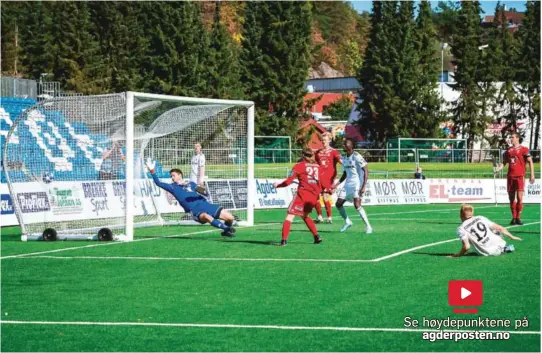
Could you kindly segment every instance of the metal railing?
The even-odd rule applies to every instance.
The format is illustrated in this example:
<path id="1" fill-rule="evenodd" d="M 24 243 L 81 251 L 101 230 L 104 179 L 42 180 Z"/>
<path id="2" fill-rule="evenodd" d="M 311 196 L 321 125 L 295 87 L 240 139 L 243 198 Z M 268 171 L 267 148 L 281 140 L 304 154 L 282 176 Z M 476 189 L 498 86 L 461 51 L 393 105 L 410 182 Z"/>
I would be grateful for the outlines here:
<path id="1" fill-rule="evenodd" d="M 27 98 L 31 98 L 36 99 L 38 94 L 37 82 L 34 80 L 23 79 L 11 77 L 1 77 L 0 88 L 1 86 L 1 96 L 4 97 Z"/>

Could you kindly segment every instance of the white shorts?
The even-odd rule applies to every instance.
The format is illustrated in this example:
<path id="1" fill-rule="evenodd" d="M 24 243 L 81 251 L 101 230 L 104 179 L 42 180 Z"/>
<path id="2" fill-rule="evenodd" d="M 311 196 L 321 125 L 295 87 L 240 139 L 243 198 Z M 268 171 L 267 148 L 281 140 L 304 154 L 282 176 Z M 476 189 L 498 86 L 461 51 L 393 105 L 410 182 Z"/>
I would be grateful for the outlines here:
<path id="1" fill-rule="evenodd" d="M 343 199 L 348 201 L 352 201 L 356 198 L 360 198 L 359 193 L 361 189 L 361 187 L 360 183 L 345 183 L 345 184 L 342 189 L 338 192 L 338 197 L 339 199 Z"/>

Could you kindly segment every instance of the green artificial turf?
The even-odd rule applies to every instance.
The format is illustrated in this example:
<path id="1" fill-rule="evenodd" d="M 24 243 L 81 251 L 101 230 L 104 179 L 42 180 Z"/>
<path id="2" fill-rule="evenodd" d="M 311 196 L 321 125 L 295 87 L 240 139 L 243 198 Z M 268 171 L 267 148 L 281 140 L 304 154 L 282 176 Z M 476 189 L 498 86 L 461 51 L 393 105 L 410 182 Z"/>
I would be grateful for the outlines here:
<path id="1" fill-rule="evenodd" d="M 160 227 L 136 229 L 135 241 L 127 243 L 70 242 L 20 242 L 17 228 L 2 228 L 1 351 L 540 351 L 540 206 L 526 204 L 523 214 L 524 226 L 509 228 L 512 233 L 524 239 L 514 243 L 517 252 L 497 257 L 466 256 L 458 259 L 444 256 L 459 251 L 460 243 L 455 238 L 459 205 L 366 206 L 367 213 L 375 231 L 371 236 L 363 234 L 364 226 L 352 207 L 347 210 L 355 224 L 345 233 L 338 232 L 343 222 L 335 216 L 333 224 L 317 225 L 324 242 L 314 246 L 310 233 L 299 219 L 294 223 L 287 248 L 278 246 L 285 210 L 256 211 L 256 227 L 239 228 L 235 238 L 226 240 L 208 226 Z M 403 329 L 405 315 L 414 318 L 464 318 L 521 319 L 528 316 L 530 334 L 510 333 L 510 340 L 423 341 L 421 332 L 407 330 L 398 332 L 383 329 Z M 454 279 L 482 279 L 484 286 L 484 302 L 477 315 L 453 314 L 447 298 L 448 281 Z M 507 206 L 478 205 L 474 211 L 504 225 L 510 221 Z M 199 324 L 219 325 L 215 327 L 195 327 Z M 167 326 L 136 326 L 157 323 Z"/>

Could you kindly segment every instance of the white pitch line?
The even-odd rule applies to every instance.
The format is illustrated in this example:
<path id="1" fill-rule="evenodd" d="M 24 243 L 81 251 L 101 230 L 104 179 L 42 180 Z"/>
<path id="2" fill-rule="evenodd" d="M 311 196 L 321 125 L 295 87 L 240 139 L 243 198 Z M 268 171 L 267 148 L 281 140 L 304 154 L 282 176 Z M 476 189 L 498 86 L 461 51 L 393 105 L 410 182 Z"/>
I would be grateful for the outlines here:
<path id="1" fill-rule="evenodd" d="M 410 252 L 428 247 L 434 246 L 458 240 L 458 238 L 454 238 L 452 239 L 446 240 L 428 244 L 423 245 L 415 247 L 398 252 L 385 256 L 371 260 L 374 262 L 377 262 L 401 255 Z M 522 226 L 525 226 L 532 225 L 542 223 L 539 221 L 537 222 L 527 223 Z M 520 226 L 522 225 L 511 225 L 513 226 L 504 227 L 507 228 L 522 227 Z"/>
<path id="2" fill-rule="evenodd" d="M 191 257 L 145 257 L 123 256 L 33 256 L 29 258 L 35 258 L 68 260 L 72 259 L 89 260 L 135 260 L 158 261 L 217 261 L 262 262 L 325 262 L 348 263 L 353 263 L 374 262 L 374 260 L 358 259 L 321 259 L 299 258 L 298 259 L 292 258 L 219 258 L 197 257 L 189 258 Z"/>
<path id="3" fill-rule="evenodd" d="M 366 332 L 407 332 L 411 333 L 424 332 L 488 332 L 492 333 L 501 332 L 507 332 L 511 334 L 528 335 L 540 335 L 540 331 L 518 331 L 474 330 L 459 330 L 455 329 L 451 330 L 424 329 L 396 328 L 378 328 L 356 327 L 313 326 L 300 326 L 278 325 L 257 325 L 235 324 L 209 324 L 187 323 L 171 323 L 149 322 L 102 322 L 80 321 L 31 321 L 9 320 L 1 320 L 0 323 L 4 325 L 8 324 L 19 325 L 58 325 L 81 326 L 130 326 L 159 327 L 218 328 L 266 329 L 283 330 L 304 330 L 327 331 L 343 331 Z"/>
<path id="4" fill-rule="evenodd" d="M 38 255 L 50 253 L 62 252 L 64 251 L 104 246 L 145 241 L 187 235 L 201 234 L 215 231 L 214 229 L 205 231 L 188 233 L 178 235 L 174 235 L 165 237 L 159 237 L 140 239 L 136 239 L 132 241 L 128 242 L 111 242 L 81 246 L 72 247 L 45 251 L 40 252 L 12 255 L 1 257 L 0 256 L 0 260 L 13 258 L 17 258 Z M 403 212 L 383 213 L 371 215 L 371 217 L 382 215 L 395 215 L 399 214 L 420 213 L 444 212 L 457 210 L 455 208 L 453 209 L 430 210 L 424 211 L 409 211 Z M 281 224 L 279 223 L 267 223 L 265 224 L 258 224 L 250 227 L 268 226 L 272 225 Z M 477 208 L 483 208 L 498 207 L 500 206 L 482 206 Z M 340 216 L 336 216 L 332 218 L 340 218 Z"/>
<path id="5" fill-rule="evenodd" d="M 219 231 L 219 229 L 211 229 L 203 231 L 192 232 L 180 234 L 161 237 L 156 237 L 140 239 L 136 239 L 128 242 L 109 242 L 96 244 L 92 244 L 83 246 L 78 246 L 39 252 L 19 254 L 0 257 L 0 260 L 15 258 L 26 257 L 51 253 L 61 252 L 65 251 L 81 249 L 112 245 L 123 244 L 127 244 L 137 242 L 168 238 L 177 237 L 181 237 L 189 235 L 201 234 Z M 263 224 L 240 228 L 239 229 L 249 228 L 262 226 L 275 225 L 280 223 L 270 223 L 266 224 Z"/>
<path id="6" fill-rule="evenodd" d="M 422 245 L 407 249 L 384 256 L 374 259 L 312 259 L 302 258 L 298 259 L 292 258 L 218 258 L 196 257 L 191 258 L 175 257 L 171 258 L 157 257 L 141 257 L 119 256 L 41 256 L 38 254 L 27 258 L 40 258 L 67 260 L 71 259 L 90 260 L 118 260 L 163 261 L 227 261 L 250 262 L 307 262 L 352 263 L 365 263 L 378 262 L 417 250 L 451 242 L 458 240 L 456 238 L 436 242 Z M 542 223 L 539 221 L 537 222 L 527 223 L 522 226 L 532 225 Z M 26 258 L 25 256 L 13 256 L 9 258 Z M 507 228 L 522 227 L 518 225 L 505 227 Z M 192 233 L 187 233 L 183 235 L 188 235 Z"/>
<path id="7" fill-rule="evenodd" d="M 455 207 L 457 208 L 430 210 L 424 210 L 412 211 L 400 212 L 380 213 L 368 214 L 368 216 L 372 217 L 384 215 L 390 215 L 405 214 L 426 213 L 436 213 L 452 211 L 458 211 L 460 207 Z M 494 208 L 499 207 L 503 207 L 501 206 L 497 206 L 493 205 L 491 206 L 480 206 L 475 208 L 477 209 Z M 367 206 L 365 207 L 369 207 L 371 206 Z M 364 206 L 363 203 L 362 206 Z M 457 205 L 460 206 L 460 204 Z"/>

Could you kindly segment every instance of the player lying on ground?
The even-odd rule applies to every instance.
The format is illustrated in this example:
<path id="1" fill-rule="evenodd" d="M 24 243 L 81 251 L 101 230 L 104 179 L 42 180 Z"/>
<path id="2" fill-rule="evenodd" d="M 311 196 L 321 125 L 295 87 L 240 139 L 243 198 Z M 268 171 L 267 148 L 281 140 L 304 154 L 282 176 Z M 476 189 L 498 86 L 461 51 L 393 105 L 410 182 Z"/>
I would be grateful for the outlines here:
<path id="1" fill-rule="evenodd" d="M 332 206 L 331 206 L 333 190 L 332 188 L 337 174 L 337 170 L 336 166 L 338 162 L 342 164 L 340 152 L 330 146 L 332 138 L 330 133 L 328 132 L 323 134 L 322 140 L 324 147 L 316 153 L 316 160 L 322 170 L 322 178 L 321 182 L 323 190 L 322 194 L 323 196 L 327 217 L 326 223 L 332 223 Z M 324 221 L 322 215 L 322 208 L 319 201 L 315 206 L 318 217 L 315 221 L 319 223 Z"/>
<path id="2" fill-rule="evenodd" d="M 304 148 L 302 153 L 304 160 L 299 162 L 293 167 L 291 176 L 281 183 L 274 183 L 275 188 L 285 187 L 291 184 L 296 178 L 299 182 L 297 193 L 287 211 L 287 215 L 283 224 L 281 246 L 286 246 L 292 223 L 296 215 L 302 217 L 313 236 L 315 245 L 322 241 L 318 234 L 315 224 L 310 216 L 312 210 L 319 201 L 319 197 L 322 190 L 320 182 L 321 178 L 321 171 L 320 166 L 315 162 L 314 153 L 310 148 Z"/>
<path id="3" fill-rule="evenodd" d="M 504 154 L 503 162 L 495 169 L 495 173 L 503 169 L 506 164 L 509 164 L 507 178 L 507 188 L 512 216 L 511 225 L 524 225 L 520 219 L 523 206 L 524 182 L 526 172 L 526 162 L 529 162 L 530 174 L 530 182 L 532 185 L 535 181 L 534 165 L 528 148 L 524 146 L 520 145 L 520 135 L 515 131 L 511 136 L 511 140 L 512 146 L 508 148 Z"/>
<path id="4" fill-rule="evenodd" d="M 350 138 L 346 138 L 343 143 L 343 148 L 345 153 L 342 157 L 342 162 L 344 171 L 339 181 L 333 185 L 333 190 L 341 183 L 346 180 L 344 186 L 338 195 L 338 199 L 336 205 L 339 212 L 345 221 L 344 225 L 340 231 L 343 232 L 353 225 L 352 221 L 349 218 L 343 205 L 346 200 L 353 201 L 355 207 L 366 226 L 366 234 L 371 234 L 373 231 L 363 207 L 361 205 L 363 194 L 364 194 L 368 176 L 368 171 L 367 162 L 359 153 L 354 151 L 354 141 Z"/>
<path id="5" fill-rule="evenodd" d="M 193 182 L 184 181 L 181 169 L 174 169 L 169 172 L 173 183 L 170 184 L 161 182 L 154 172 L 155 162 L 148 159 L 146 163 L 156 185 L 161 188 L 172 194 L 186 212 L 191 214 L 194 221 L 202 224 L 209 223 L 215 227 L 223 230 L 222 236 L 232 237 L 235 232 L 233 225 L 234 221 L 234 216 L 220 206 L 208 202 L 206 198 L 208 195 L 204 187 L 200 186 Z M 219 219 L 226 221 L 223 224 Z"/>
<path id="6" fill-rule="evenodd" d="M 463 223 L 457 228 L 457 234 L 462 243 L 462 249 L 457 253 L 450 257 L 459 257 L 465 254 L 470 248 L 471 243 L 478 255 L 487 256 L 496 256 L 508 252 L 512 252 L 515 250 L 513 245 L 507 245 L 501 234 L 504 234 L 513 240 L 521 240 L 521 238 L 514 236 L 505 228 L 497 224 L 482 216 L 474 216 L 473 206 L 469 205 L 462 205 L 460 212 L 460 217 Z"/>

